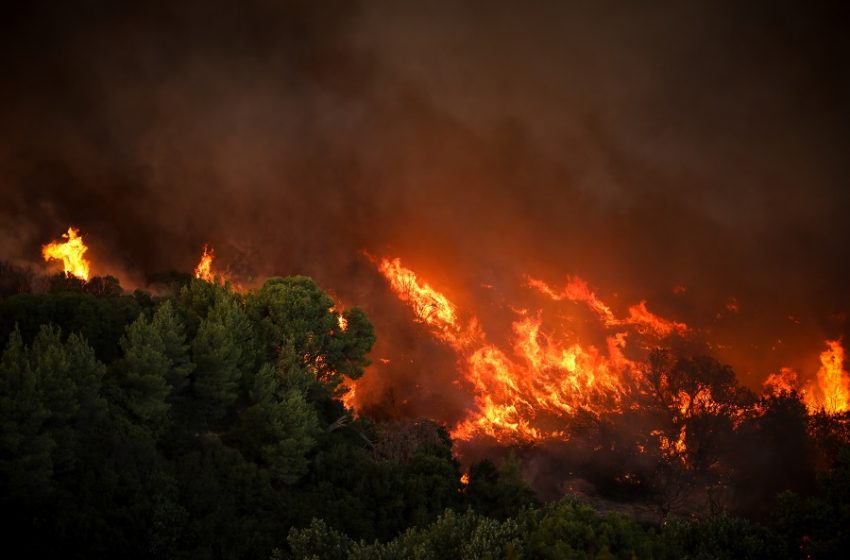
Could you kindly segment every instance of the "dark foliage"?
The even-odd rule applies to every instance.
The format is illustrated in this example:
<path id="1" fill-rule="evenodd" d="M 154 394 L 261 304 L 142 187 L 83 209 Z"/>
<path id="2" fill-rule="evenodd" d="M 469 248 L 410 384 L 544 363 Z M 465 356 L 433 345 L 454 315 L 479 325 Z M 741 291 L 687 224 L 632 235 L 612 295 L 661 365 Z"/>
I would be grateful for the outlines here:
<path id="1" fill-rule="evenodd" d="M 446 430 L 429 420 L 396 420 L 379 423 L 354 415 L 339 401 L 342 380 L 361 376 L 375 333 L 362 310 L 335 310 L 333 300 L 306 277 L 271 279 L 256 291 L 240 294 L 226 286 L 184 278 L 170 283 L 165 296 L 124 293 L 112 277 L 82 282 L 56 275 L 36 291 L 26 270 L 1 267 L 0 332 L 6 341 L 0 362 L 0 512 L 8 546 L 38 557 L 247 558 L 831 558 L 848 547 L 850 468 L 846 417 L 809 415 L 795 394 L 757 400 L 737 385 L 732 371 L 709 358 L 671 360 L 658 354 L 641 410 L 586 422 L 571 445 L 583 452 L 581 462 L 567 457 L 562 467 L 580 472 L 607 502 L 651 505 L 664 514 L 664 523 L 640 524 L 632 516 L 601 512 L 573 497 L 542 506 L 522 476 L 521 461 L 513 455 L 498 463 L 486 459 L 471 465 L 465 485 Z M 660 438 L 673 438 L 686 431 L 687 451 L 654 451 Z M 725 487 L 750 499 L 730 502 L 717 498 Z M 723 513 L 731 505 L 753 517 L 747 519 Z M 675 398 L 689 394 L 687 408 Z M 733 418 L 742 409 L 759 412 Z M 712 401 L 699 398 L 710 390 Z"/>

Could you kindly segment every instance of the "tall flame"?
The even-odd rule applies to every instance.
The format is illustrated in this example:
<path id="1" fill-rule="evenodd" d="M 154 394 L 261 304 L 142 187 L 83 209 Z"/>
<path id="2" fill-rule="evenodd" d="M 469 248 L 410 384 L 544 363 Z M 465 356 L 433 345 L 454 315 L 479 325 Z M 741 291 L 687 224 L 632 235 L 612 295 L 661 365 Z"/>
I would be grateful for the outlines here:
<path id="1" fill-rule="evenodd" d="M 399 258 L 382 260 L 377 267 L 389 282 L 391 288 L 401 300 L 407 302 L 413 310 L 416 320 L 425 324 L 431 328 L 434 335 L 448 343 L 456 349 L 463 349 L 479 336 L 477 322 L 473 321 L 464 326 L 459 320 L 457 308 L 446 296 L 432 288 L 429 284 L 419 281 L 416 274 L 411 270 L 403 267 Z"/>
<path id="2" fill-rule="evenodd" d="M 78 229 L 69 226 L 67 232 L 62 237 L 68 240 L 64 242 L 54 241 L 43 246 L 42 250 L 42 254 L 45 261 L 54 260 L 62 260 L 65 276 L 74 276 L 83 280 L 88 280 L 90 273 L 90 262 L 83 257 L 88 248 L 84 243 Z"/>
<path id="3" fill-rule="evenodd" d="M 821 409 L 832 415 L 850 410 L 850 375 L 843 369 L 844 357 L 844 350 L 839 340 L 826 340 L 827 348 L 820 355 L 821 366 L 816 375 L 817 386 L 811 383 L 804 396 L 806 403 L 810 410 L 816 410 Z"/>
<path id="4" fill-rule="evenodd" d="M 644 375 L 649 365 L 627 358 L 626 346 L 630 336 L 649 337 L 655 341 L 691 332 L 686 324 L 661 317 L 650 311 L 645 300 L 629 307 L 627 315 L 620 317 L 579 277 L 568 277 L 564 288 L 554 289 L 541 280 L 526 278 L 526 286 L 554 302 L 566 301 L 587 306 L 605 330 L 605 344 L 601 348 L 576 340 L 575 336 L 545 327 L 542 310 L 535 313 L 522 309 L 510 308 L 519 316 L 512 323 L 510 341 L 502 345 L 491 343 L 476 317 L 462 311 L 447 296 L 433 288 L 395 258 L 381 260 L 378 267 L 397 296 L 412 308 L 416 321 L 425 324 L 437 338 L 447 343 L 457 354 L 458 368 L 472 393 L 474 408 L 450 430 L 454 439 L 467 440 L 480 435 L 490 436 L 500 442 L 567 439 L 570 422 L 579 413 L 595 415 L 621 411 L 638 403 L 629 396 L 647 392 L 649 381 Z M 844 351 L 839 340 L 829 340 L 820 357 L 821 366 L 814 382 L 800 388 L 796 372 L 787 367 L 769 376 L 764 385 L 765 392 L 777 395 L 797 390 L 812 413 L 822 410 L 834 414 L 850 410 L 850 375 L 843 369 Z M 693 393 L 681 391 L 672 398 L 681 418 L 688 418 L 717 409 L 719 405 L 707 386 Z M 683 424 L 677 433 L 654 432 L 663 451 L 684 461 L 687 431 Z M 738 414 L 748 413 L 742 407 Z"/>
<path id="5" fill-rule="evenodd" d="M 481 433 L 501 441 L 566 438 L 563 419 L 578 412 L 616 409 L 629 389 L 627 380 L 634 366 L 623 354 L 627 334 L 619 331 L 608 336 L 604 351 L 545 331 L 541 317 L 522 314 L 512 325 L 512 343 L 507 347 L 501 347 L 488 341 L 476 317 L 461 320 L 462 314 L 447 297 L 419 279 L 413 271 L 402 266 L 400 259 L 382 259 L 378 267 L 397 296 L 410 305 L 417 320 L 428 326 L 436 337 L 446 342 L 457 352 L 459 368 L 472 390 L 475 406 L 466 419 L 454 427 L 451 434 L 458 439 L 469 439 Z M 609 325 L 620 325 L 609 308 L 579 279 L 573 279 L 562 293 L 556 292 L 541 282 L 532 280 L 528 284 L 555 300 L 567 299 L 586 302 Z"/>
<path id="6" fill-rule="evenodd" d="M 203 249 L 203 253 L 199 262 L 194 271 L 195 277 L 212 283 L 215 279 L 215 276 L 212 270 L 212 265 L 214 258 L 214 251 L 212 248 L 205 244 Z"/>

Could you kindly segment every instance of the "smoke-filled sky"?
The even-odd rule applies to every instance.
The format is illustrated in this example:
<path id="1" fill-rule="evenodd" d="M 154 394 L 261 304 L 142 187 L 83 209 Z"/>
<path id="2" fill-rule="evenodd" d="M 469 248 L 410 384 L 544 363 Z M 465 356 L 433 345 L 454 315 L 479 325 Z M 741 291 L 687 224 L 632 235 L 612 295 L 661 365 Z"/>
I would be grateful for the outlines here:
<path id="1" fill-rule="evenodd" d="M 813 372 L 822 339 L 847 332 L 850 278 L 847 217 L 850 199 L 847 8 L 776 2 L 733 2 L 281 1 L 17 2 L 0 17 L 0 259 L 36 262 L 40 246 L 74 224 L 86 236 L 96 273 L 116 273 L 126 286 L 141 285 L 155 271 L 192 269 L 205 241 L 215 246 L 219 265 L 244 278 L 305 272 L 350 304 L 369 310 L 386 348 L 404 338 L 393 325 L 410 318 L 387 301 L 386 287 L 364 254 L 397 256 L 463 305 L 482 301 L 482 283 L 508 300 L 525 273 L 557 284 L 567 274 L 579 274 L 617 306 L 646 298 L 654 311 L 698 325 L 742 377 L 756 379 L 785 363 Z M 434 358 L 411 375 L 432 376 L 446 364 Z M 408 339 L 409 353 L 439 353 Z"/>

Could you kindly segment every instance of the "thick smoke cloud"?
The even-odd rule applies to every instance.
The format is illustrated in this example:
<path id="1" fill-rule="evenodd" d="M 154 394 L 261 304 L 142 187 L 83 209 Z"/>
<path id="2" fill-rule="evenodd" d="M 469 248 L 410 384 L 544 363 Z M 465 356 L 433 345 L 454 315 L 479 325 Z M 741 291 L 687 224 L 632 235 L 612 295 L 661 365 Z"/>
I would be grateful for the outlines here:
<path id="1" fill-rule="evenodd" d="M 440 412 L 447 419 L 459 417 L 468 401 L 445 396 L 454 374 L 451 355 L 410 324 L 406 310 L 391 297 L 363 253 L 398 256 L 462 304 L 481 308 L 512 297 L 524 272 L 556 282 L 568 273 L 581 275 L 622 306 L 646 297 L 654 311 L 697 325 L 750 385 L 782 363 L 812 373 L 821 339 L 845 332 L 850 276 L 846 246 L 848 85 L 844 8 L 781 6 L 774 2 L 684 7 L 678 3 L 408 2 L 156 2 L 125 6 L 113 2 L 21 3 L 4 13 L 0 28 L 0 249 L 6 260 L 37 260 L 40 245 L 73 224 L 87 234 L 97 271 L 118 274 L 126 285 L 143 285 L 153 272 L 192 268 L 205 241 L 214 244 L 221 264 L 243 278 L 299 273 L 313 275 L 345 302 L 365 307 L 379 327 L 375 358 L 392 353 L 393 363 L 376 368 L 394 391 L 391 401 L 411 414 Z"/>

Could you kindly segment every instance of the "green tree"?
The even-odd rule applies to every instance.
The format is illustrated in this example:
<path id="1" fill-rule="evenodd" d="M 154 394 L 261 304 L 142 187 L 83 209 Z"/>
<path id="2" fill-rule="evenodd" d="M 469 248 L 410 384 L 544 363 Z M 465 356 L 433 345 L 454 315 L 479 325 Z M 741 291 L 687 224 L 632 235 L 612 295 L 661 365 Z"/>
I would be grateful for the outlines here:
<path id="1" fill-rule="evenodd" d="M 346 560 L 353 543 L 346 535 L 327 526 L 325 522 L 320 519 L 313 519 L 308 527 L 301 529 L 291 528 L 288 535 L 287 540 L 290 552 L 286 553 L 280 549 L 276 550 L 273 556 L 273 560 L 283 560 L 287 558 L 305 559 L 312 558 L 324 560 Z"/>
<path id="2" fill-rule="evenodd" d="M 240 416 L 236 435 L 246 456 L 267 467 L 274 478 L 287 483 L 295 483 L 307 470 L 308 464 L 307 453 L 314 448 L 319 432 L 318 420 L 315 412 L 298 389 L 282 387 L 271 364 L 266 364 L 255 377 L 251 398 L 255 403 L 245 410 Z"/>
<path id="3" fill-rule="evenodd" d="M 465 490 L 466 496 L 472 508 L 481 514 L 503 520 L 516 515 L 522 508 L 532 506 L 538 503 L 534 493 L 522 477 L 518 460 L 512 456 L 507 459 L 499 469 L 491 460 L 485 459 L 471 466 L 469 473 L 469 482 Z"/>
<path id="4" fill-rule="evenodd" d="M 217 298 L 198 326 L 197 333 L 191 343 L 193 363 L 197 366 L 189 378 L 193 409 L 190 414 L 197 430 L 221 430 L 224 426 L 223 421 L 234 412 L 232 408 L 240 394 L 240 386 L 244 383 L 243 374 L 251 366 L 252 359 L 246 359 L 252 340 L 250 327 L 247 317 L 235 298 L 221 296 Z"/>
<path id="5" fill-rule="evenodd" d="M 0 483 L 5 508 L 17 507 L 20 503 L 34 502 L 44 496 L 48 491 L 53 468 L 52 453 L 55 443 L 45 425 L 50 417 L 50 410 L 44 400 L 39 380 L 30 367 L 28 352 L 17 329 L 11 333 L 0 361 Z"/>
<path id="6" fill-rule="evenodd" d="M 343 375 L 355 379 L 361 376 L 368 362 L 366 355 L 374 343 L 373 327 L 364 313 L 357 308 L 344 311 L 341 322 L 339 313 L 334 311 L 334 301 L 309 278 L 298 276 L 289 278 L 270 278 L 249 300 L 249 312 L 259 331 L 259 336 L 268 357 L 282 362 L 287 366 L 294 365 L 308 369 L 317 379 L 330 385 L 334 390 L 340 382 Z"/>

